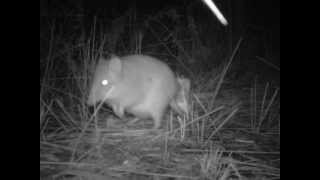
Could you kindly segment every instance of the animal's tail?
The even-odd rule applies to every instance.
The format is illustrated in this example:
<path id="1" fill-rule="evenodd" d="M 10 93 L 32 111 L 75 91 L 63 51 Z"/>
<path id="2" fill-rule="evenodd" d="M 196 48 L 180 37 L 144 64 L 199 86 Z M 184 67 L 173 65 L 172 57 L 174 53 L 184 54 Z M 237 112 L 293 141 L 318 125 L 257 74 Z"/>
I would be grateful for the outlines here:
<path id="1" fill-rule="evenodd" d="M 172 109 L 178 113 L 179 115 L 184 116 L 182 115 L 188 116 L 189 112 L 189 108 L 190 90 L 190 85 L 191 87 L 190 79 L 187 78 L 177 77 L 177 79 L 179 86 L 179 90 L 175 98 L 171 101 L 170 105 Z"/>

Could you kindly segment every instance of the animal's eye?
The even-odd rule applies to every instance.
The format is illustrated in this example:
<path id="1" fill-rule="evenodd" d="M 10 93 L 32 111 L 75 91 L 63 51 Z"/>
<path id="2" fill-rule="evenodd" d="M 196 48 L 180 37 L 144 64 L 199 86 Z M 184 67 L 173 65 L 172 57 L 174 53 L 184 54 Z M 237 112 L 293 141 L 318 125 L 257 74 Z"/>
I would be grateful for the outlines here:
<path id="1" fill-rule="evenodd" d="M 101 81 L 101 83 L 104 87 L 105 86 L 109 84 L 108 80 L 105 79 Z"/>

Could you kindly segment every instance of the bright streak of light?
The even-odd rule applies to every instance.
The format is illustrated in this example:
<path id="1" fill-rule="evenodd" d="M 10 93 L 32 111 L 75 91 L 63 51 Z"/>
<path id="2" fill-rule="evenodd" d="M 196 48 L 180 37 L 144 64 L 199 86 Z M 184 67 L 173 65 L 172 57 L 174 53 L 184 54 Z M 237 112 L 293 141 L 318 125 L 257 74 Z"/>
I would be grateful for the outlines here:
<path id="1" fill-rule="evenodd" d="M 228 24 L 227 20 L 225 18 L 217 7 L 212 0 L 202 0 L 209 8 L 215 15 L 218 19 L 223 25 L 227 26 Z"/>

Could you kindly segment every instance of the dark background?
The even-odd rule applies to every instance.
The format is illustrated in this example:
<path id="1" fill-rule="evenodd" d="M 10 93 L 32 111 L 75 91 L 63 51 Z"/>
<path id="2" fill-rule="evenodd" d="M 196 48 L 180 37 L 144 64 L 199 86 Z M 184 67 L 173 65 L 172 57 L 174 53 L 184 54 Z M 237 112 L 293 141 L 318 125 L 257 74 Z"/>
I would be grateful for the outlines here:
<path id="1" fill-rule="evenodd" d="M 40 18 L 47 17 L 59 19 L 59 17 L 64 18 L 69 15 L 73 16 L 78 14 L 87 28 L 87 33 L 92 26 L 93 17 L 104 20 L 108 19 L 111 20 L 122 15 L 134 7 L 137 12 L 136 14 L 137 22 L 163 11 L 174 8 L 181 16 L 192 16 L 197 24 L 202 26 L 201 41 L 210 47 L 220 46 L 226 49 L 221 43 L 211 42 L 207 39 L 214 39 L 221 38 L 221 41 L 228 41 L 232 50 L 241 36 L 244 40 L 239 58 L 243 61 L 250 61 L 257 56 L 264 58 L 278 67 L 280 67 L 280 0 L 214 0 L 215 3 L 229 22 L 228 26 L 223 26 L 205 4 L 200 0 L 169 0 L 165 1 L 161 0 L 130 0 L 126 1 L 122 0 L 40 0 Z M 224 55 L 225 57 L 231 54 L 231 49 Z M 40 21 L 40 33 L 43 29 Z M 207 43 L 213 43 L 210 45 Z"/>

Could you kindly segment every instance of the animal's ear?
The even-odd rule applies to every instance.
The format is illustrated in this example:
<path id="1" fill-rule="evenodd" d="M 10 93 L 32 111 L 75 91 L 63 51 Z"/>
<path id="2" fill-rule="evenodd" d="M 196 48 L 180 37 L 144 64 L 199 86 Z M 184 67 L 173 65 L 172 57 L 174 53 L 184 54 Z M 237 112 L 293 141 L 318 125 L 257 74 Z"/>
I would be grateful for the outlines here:
<path id="1" fill-rule="evenodd" d="M 108 70 L 111 74 L 112 76 L 117 77 L 121 77 L 122 67 L 122 62 L 119 57 L 115 56 L 114 56 L 110 59 L 109 63 Z"/>

